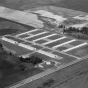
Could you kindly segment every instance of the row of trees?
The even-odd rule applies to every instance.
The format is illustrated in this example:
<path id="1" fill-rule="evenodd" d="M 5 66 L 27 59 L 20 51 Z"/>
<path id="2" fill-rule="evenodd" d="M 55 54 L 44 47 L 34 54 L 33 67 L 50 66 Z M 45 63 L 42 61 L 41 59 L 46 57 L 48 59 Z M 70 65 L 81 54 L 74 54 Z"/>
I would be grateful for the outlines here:
<path id="1" fill-rule="evenodd" d="M 65 28 L 64 27 L 63 32 L 71 33 L 73 32 L 77 32 L 81 31 L 77 28 L 73 27 L 68 27 L 70 28 Z"/>
<path id="2" fill-rule="evenodd" d="M 81 33 L 88 35 L 88 27 L 82 27 L 81 29 Z"/>
<path id="3" fill-rule="evenodd" d="M 19 59 L 20 61 L 28 63 L 33 63 L 31 64 L 35 65 L 42 62 L 42 59 L 38 58 L 40 57 L 35 56 L 31 56 L 27 58 L 19 57 Z"/>
<path id="4" fill-rule="evenodd" d="M 71 33 L 74 32 L 78 32 L 88 35 L 88 27 L 83 27 L 79 29 L 80 28 L 70 27 L 69 28 L 65 28 L 64 27 L 63 32 Z"/>

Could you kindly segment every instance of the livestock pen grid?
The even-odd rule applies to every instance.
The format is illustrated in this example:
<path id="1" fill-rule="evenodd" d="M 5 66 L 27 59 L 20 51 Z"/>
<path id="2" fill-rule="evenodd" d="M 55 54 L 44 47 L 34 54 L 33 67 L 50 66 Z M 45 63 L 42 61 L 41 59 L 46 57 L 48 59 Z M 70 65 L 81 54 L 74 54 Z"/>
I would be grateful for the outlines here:
<path id="1" fill-rule="evenodd" d="M 1 38 L 1 42 L 4 43 L 2 44 L 12 51 L 13 50 L 14 50 L 17 56 L 23 56 L 27 57 L 31 55 L 36 56 L 40 58 L 42 58 L 43 62 L 35 66 L 36 67 L 44 71 L 40 73 L 27 78 L 15 84 L 12 84 L 14 85 L 10 88 L 17 88 L 28 83 L 34 81 L 32 80 L 36 80 L 44 76 L 54 72 L 60 69 L 71 65 L 82 60 L 87 58 L 88 54 L 87 56 L 88 49 L 87 51 L 88 44 L 85 42 L 64 36 L 53 32 L 47 31 L 45 31 L 41 29 L 36 29 L 32 30 L 21 33 L 14 35 L 6 35 Z"/>
<path id="2" fill-rule="evenodd" d="M 44 61 L 50 61 L 52 60 L 56 62 L 57 64 L 58 62 L 57 67 L 59 63 L 60 64 L 66 64 L 76 60 L 82 59 L 83 57 L 84 56 L 77 55 L 72 52 L 75 51 L 78 49 L 79 49 L 84 46 L 84 47 L 88 46 L 87 43 L 82 41 L 67 37 L 68 36 L 64 36 L 53 32 L 42 30 L 44 29 L 32 29 L 34 30 L 27 31 L 23 33 L 18 34 L 13 36 L 9 35 L 4 36 L 2 39 L 3 40 L 7 42 L 11 43 L 11 41 L 7 41 L 8 39 L 11 40 L 16 41 L 12 43 L 13 47 L 15 45 L 17 45 L 17 47 L 21 47 L 27 49 L 28 52 L 28 50 L 32 52 L 31 53 L 27 53 L 26 55 L 30 55 L 31 54 L 36 55 L 42 58 L 43 58 Z M 83 55 L 87 56 L 87 54 L 88 53 L 84 52 L 85 54 Z M 25 54 L 24 52 L 24 54 L 22 53 L 24 56 Z"/>

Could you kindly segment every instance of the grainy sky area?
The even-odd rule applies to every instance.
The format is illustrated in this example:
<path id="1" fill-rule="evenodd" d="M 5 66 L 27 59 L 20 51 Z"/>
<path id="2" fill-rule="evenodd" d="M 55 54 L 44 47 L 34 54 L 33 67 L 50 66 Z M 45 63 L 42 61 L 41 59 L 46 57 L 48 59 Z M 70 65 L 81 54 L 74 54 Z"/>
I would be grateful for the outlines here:
<path id="1" fill-rule="evenodd" d="M 72 9 L 83 11 L 88 12 L 88 0 L 0 0 L 0 5 L 6 6 L 11 8 L 23 10 L 25 9 L 37 7 L 42 6 L 46 6 L 44 5 L 48 6 L 46 5 L 58 6 Z"/>

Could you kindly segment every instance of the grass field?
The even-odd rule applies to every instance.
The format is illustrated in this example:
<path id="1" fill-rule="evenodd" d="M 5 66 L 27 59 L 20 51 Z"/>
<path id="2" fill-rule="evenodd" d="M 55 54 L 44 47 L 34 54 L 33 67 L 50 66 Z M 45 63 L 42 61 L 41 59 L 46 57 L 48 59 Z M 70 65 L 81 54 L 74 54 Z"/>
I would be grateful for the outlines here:
<path id="1" fill-rule="evenodd" d="M 42 70 L 38 69 L 38 68 L 32 68 L 32 69 L 29 69 L 25 71 L 19 70 L 19 69 L 16 69 L 17 67 L 16 66 L 13 66 L 13 64 L 10 64 L 10 63 L 3 61 L 4 62 L 4 65 L 8 66 L 8 67 L 2 67 L 0 66 L 0 88 L 3 88 L 11 85 L 26 78 L 34 75 L 40 73 Z M 1 61 L 1 60 L 0 60 Z M 19 68 L 19 67 L 18 68 Z"/>
<path id="2" fill-rule="evenodd" d="M 1 36 L 14 33 L 18 32 L 18 29 L 1 29 L 0 32 L 0 36 Z"/>
<path id="3" fill-rule="evenodd" d="M 41 6 L 45 6 L 49 5 L 61 7 L 72 9 L 83 11 L 88 12 L 87 7 L 88 9 L 87 3 L 88 5 L 88 1 L 86 0 L 73 0 L 75 1 L 71 0 L 67 0 L 69 1 L 65 0 L 53 0 L 55 1 L 51 0 L 52 1 L 47 0 L 43 1 L 44 0 L 32 0 L 34 1 L 28 0 L 23 1 L 25 0 L 14 0 L 16 1 L 12 0 L 1 0 L 0 3 L 0 5 L 15 9 L 17 9 L 21 10 L 35 8 Z"/>
<path id="4" fill-rule="evenodd" d="M 34 52 L 29 50 L 28 50 L 19 46 L 15 45 L 12 44 L 4 41 L 1 41 L 3 42 L 1 43 L 9 49 L 16 51 L 16 55 L 18 56 L 23 55 Z"/>
<path id="5" fill-rule="evenodd" d="M 27 30 L 31 30 L 35 28 L 33 27 L 22 24 L 14 22 L 11 21 L 3 18 L 0 18 L 0 36 L 2 36 L 8 34 L 13 34 L 23 32 Z"/>

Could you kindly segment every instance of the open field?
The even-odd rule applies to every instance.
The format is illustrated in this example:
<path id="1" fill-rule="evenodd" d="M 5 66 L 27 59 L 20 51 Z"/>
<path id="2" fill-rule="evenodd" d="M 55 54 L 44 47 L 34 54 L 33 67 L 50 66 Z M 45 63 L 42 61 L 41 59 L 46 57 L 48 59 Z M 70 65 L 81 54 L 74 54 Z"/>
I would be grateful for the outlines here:
<path id="1" fill-rule="evenodd" d="M 33 75 L 40 73 L 42 70 L 41 70 L 37 68 L 27 69 L 29 70 L 23 71 L 15 68 L 20 68 L 18 67 L 13 65 L 13 64 L 7 62 L 9 61 L 2 61 L 4 62 L 0 64 L 2 65 L 2 64 L 5 65 L 4 67 L 0 66 L 0 88 L 4 88 L 15 83 L 24 79 Z M 1 58 L 0 60 L 1 62 Z M 3 63 L 4 63 L 5 64 L 3 64 Z M 6 68 L 6 66 L 7 66 L 7 67 Z"/>
<path id="2" fill-rule="evenodd" d="M 35 28 L 30 26 L 29 26 L 15 22 L 2 18 L 0 18 L 0 36 L 6 35 L 9 34 L 15 34 L 26 31 L 27 30 L 31 30 Z"/>
<path id="3" fill-rule="evenodd" d="M 18 32 L 18 29 L 1 29 L 0 32 L 0 36 L 7 35 L 5 34 L 10 34 Z"/>
<path id="4" fill-rule="evenodd" d="M 27 11 L 29 10 L 30 11 L 43 10 L 45 10 L 50 12 L 54 12 L 52 13 L 59 15 L 66 17 L 69 17 L 67 18 L 72 17 L 82 14 L 86 15 L 88 13 L 84 12 L 75 10 L 69 8 L 67 9 L 68 8 L 59 7 L 51 5 L 49 6 L 45 6 L 41 7 L 41 6 L 36 8 L 28 9 L 24 10 Z"/>
<path id="5" fill-rule="evenodd" d="M 42 21 L 38 19 L 37 15 L 32 13 L 27 13 L 23 11 L 16 10 L 4 7 L 0 6 L 0 17 L 3 18 L 14 21 L 21 24 L 32 26 L 37 28 L 41 28 L 44 27 L 43 22 Z"/>
<path id="6" fill-rule="evenodd" d="M 68 0 L 24 0 L 26 1 L 22 0 L 14 0 L 16 1 L 12 0 L 0 0 L 0 5 L 11 8 L 16 9 L 22 10 L 34 8 L 41 6 L 46 6 L 50 5 L 54 6 L 67 8 L 72 9 L 78 10 L 81 11 L 88 12 L 88 8 L 87 10 L 88 6 L 88 1 L 86 0 L 73 0 L 75 1 L 71 0 L 66 1 Z M 55 9 L 54 10 L 55 12 Z"/>

